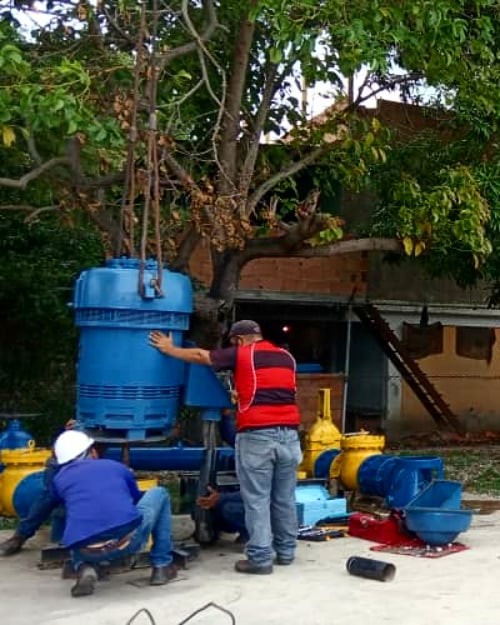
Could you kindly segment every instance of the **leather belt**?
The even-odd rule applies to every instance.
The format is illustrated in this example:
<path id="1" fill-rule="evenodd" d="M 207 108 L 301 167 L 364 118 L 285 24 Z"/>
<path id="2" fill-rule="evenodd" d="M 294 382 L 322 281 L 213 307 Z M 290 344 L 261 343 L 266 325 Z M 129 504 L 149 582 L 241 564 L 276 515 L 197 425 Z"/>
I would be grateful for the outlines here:
<path id="1" fill-rule="evenodd" d="M 130 542 L 135 530 L 130 532 L 120 539 L 113 539 L 80 547 L 78 551 L 83 554 L 94 555 L 100 555 L 110 553 L 118 550 L 122 550 L 129 546 Z"/>

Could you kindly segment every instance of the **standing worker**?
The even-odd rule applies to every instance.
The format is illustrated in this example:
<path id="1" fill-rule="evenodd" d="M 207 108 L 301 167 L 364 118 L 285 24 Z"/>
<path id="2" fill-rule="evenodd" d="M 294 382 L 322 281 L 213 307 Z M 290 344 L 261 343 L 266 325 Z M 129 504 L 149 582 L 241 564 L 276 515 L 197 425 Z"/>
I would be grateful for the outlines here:
<path id="1" fill-rule="evenodd" d="M 163 585 L 176 577 L 176 568 L 173 562 L 172 550 L 170 501 L 167 491 L 160 487 L 153 488 L 144 493 L 140 491 L 131 470 L 121 463 L 111 460 L 98 458 L 93 446 L 95 442 L 84 433 L 70 430 L 60 435 L 54 444 L 54 453 L 60 467 L 53 481 L 55 499 L 64 502 L 67 516 L 63 542 L 70 550 L 73 566 L 77 573 L 77 581 L 71 590 L 73 598 L 92 594 L 98 577 L 96 567 L 100 563 L 121 559 L 139 552 L 146 544 L 151 534 L 153 543 L 150 553 L 152 568 L 150 585 Z"/>
<path id="2" fill-rule="evenodd" d="M 249 536 L 246 551 L 247 559 L 236 562 L 235 568 L 239 573 L 270 574 L 273 570 L 273 550 L 276 555 L 276 563 L 282 565 L 292 564 L 295 556 L 297 526 L 295 496 L 296 474 L 302 457 L 298 433 L 300 417 L 296 401 L 296 362 L 289 352 L 263 339 L 259 325 L 253 320 L 240 320 L 231 326 L 229 336 L 231 347 L 208 351 L 197 347 L 184 348 L 173 345 L 172 335 L 154 331 L 149 334 L 150 344 L 164 354 L 190 363 L 210 365 L 216 370 L 229 370 L 234 372 L 234 381 L 237 398 L 236 468 L 245 511 L 245 523 Z"/>

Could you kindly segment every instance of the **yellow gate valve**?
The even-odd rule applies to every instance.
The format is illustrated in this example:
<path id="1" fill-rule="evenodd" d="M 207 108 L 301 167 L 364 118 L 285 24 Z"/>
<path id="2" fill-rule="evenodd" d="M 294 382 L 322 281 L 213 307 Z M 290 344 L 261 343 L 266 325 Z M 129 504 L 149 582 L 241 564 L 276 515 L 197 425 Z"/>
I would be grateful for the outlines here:
<path id="1" fill-rule="evenodd" d="M 385 446 L 385 437 L 381 435 L 372 435 L 362 429 L 360 432 L 346 434 L 342 436 L 341 445 L 342 452 L 337 455 L 330 466 L 330 479 L 339 479 L 346 490 L 355 491 L 358 487 L 358 481 L 357 477 L 360 466 L 370 456 L 382 454 Z"/>
<path id="2" fill-rule="evenodd" d="M 4 469 L 0 476 L 0 514 L 8 516 L 16 516 L 16 512 L 14 508 L 13 501 L 14 494 L 20 482 L 30 474 L 44 470 L 46 462 L 52 455 L 51 450 L 41 448 L 35 449 L 35 441 L 31 440 L 26 448 L 12 449 L 5 449 L 0 452 L 0 463 L 4 465 Z"/>
<path id="3" fill-rule="evenodd" d="M 303 460 L 299 468 L 299 472 L 305 472 L 307 477 L 314 477 L 314 464 L 319 455 L 324 451 L 328 449 L 340 449 L 342 436 L 339 430 L 332 421 L 331 402 L 331 388 L 323 388 L 318 391 L 317 411 L 316 420 L 311 426 L 305 438 L 303 453 Z"/>

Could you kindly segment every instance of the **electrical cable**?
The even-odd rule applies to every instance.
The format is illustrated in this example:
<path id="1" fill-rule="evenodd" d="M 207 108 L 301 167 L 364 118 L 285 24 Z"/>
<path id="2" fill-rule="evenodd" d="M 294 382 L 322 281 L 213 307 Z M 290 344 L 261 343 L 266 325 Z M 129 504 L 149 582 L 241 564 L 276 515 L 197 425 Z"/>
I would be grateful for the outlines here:
<path id="1" fill-rule="evenodd" d="M 212 607 L 228 615 L 231 620 L 232 625 L 236 625 L 236 620 L 232 612 L 213 602 L 210 602 L 195 611 L 185 619 L 177 625 L 183 625 L 202 612 L 206 610 L 211 607 Z"/>
<path id="2" fill-rule="evenodd" d="M 214 602 L 210 602 L 191 613 L 188 617 L 181 621 L 178 625 L 183 625 L 191 620 L 196 616 L 210 608 L 214 608 L 228 615 L 231 620 L 231 625 L 236 625 L 236 620 L 232 612 L 225 608 L 219 605 Z M 140 614 L 143 613 L 149 618 L 151 625 L 156 625 L 156 621 L 150 611 L 146 608 L 141 608 L 127 621 L 125 625 L 131 625 Z"/>
<path id="3" fill-rule="evenodd" d="M 136 618 L 142 613 L 146 614 L 148 617 L 151 623 L 151 625 L 156 625 L 156 624 L 155 620 L 150 611 L 146 608 L 141 608 L 127 621 L 125 625 L 131 625 Z"/>

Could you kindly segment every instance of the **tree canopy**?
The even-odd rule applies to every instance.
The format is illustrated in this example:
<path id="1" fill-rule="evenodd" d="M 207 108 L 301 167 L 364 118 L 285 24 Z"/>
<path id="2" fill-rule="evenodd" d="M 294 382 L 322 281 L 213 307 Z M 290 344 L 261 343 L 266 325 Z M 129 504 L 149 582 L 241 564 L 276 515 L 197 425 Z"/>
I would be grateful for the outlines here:
<path id="1" fill-rule="evenodd" d="M 32 223 L 54 212 L 69 226 L 85 213 L 99 229 L 111 254 L 156 255 L 182 271 L 202 236 L 210 241 L 214 274 L 210 295 L 230 301 L 243 265 L 262 256 L 317 255 L 380 246 L 419 256 L 430 271 L 470 284 L 478 277 L 498 281 L 500 262 L 498 254 L 500 181 L 497 137 L 500 108 L 500 10 L 495 0 L 415 0 L 411 3 L 394 0 L 294 0 L 174 1 L 51 0 L 43 3 L 15 3 L 16 9 L 2 11 L 0 30 L 0 209 L 22 211 Z M 397 92 L 403 101 L 430 108 L 441 120 L 414 137 L 402 139 L 365 108 L 378 95 Z M 378 202 L 368 229 L 354 233 L 316 193 L 340 188 L 372 191 Z M 328 91 L 333 103 L 323 115 L 313 118 L 301 98 L 305 88 L 311 92 Z M 305 170 L 311 175 L 312 193 L 306 196 L 296 181 Z"/>

